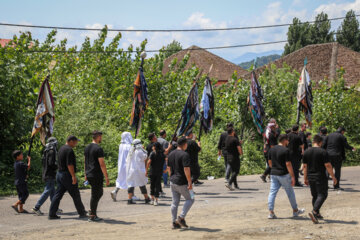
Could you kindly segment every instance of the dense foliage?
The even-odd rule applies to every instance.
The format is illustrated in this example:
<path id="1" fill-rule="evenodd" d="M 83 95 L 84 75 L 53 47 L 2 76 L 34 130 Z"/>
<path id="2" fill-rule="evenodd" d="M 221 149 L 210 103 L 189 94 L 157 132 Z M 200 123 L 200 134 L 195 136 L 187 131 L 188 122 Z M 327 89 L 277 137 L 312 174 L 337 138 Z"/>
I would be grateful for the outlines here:
<path id="1" fill-rule="evenodd" d="M 48 66 L 52 59 L 58 62 L 51 72 L 50 82 L 54 97 L 56 116 L 53 135 L 57 138 L 60 144 L 64 144 L 66 137 L 71 134 L 77 135 L 81 141 L 75 151 L 77 156 L 80 184 L 83 180 L 83 152 L 86 145 L 91 142 L 90 132 L 96 129 L 104 132 L 102 144 L 111 182 L 114 183 L 117 173 L 117 157 L 121 134 L 124 130 L 134 132 L 129 126 L 132 99 L 133 85 L 140 62 L 140 52 L 145 49 L 146 40 L 134 50 L 132 46 L 127 51 L 118 48 L 121 37 L 120 33 L 109 44 L 105 45 L 108 28 L 104 28 L 97 39 L 92 42 L 87 38 L 80 48 L 67 48 L 65 39 L 55 44 L 56 31 L 51 31 L 43 44 L 32 38 L 31 33 L 23 33 L 19 36 L 15 36 L 10 47 L 0 48 L 1 129 L 0 194 L 7 194 L 13 192 L 13 161 L 10 153 L 15 149 L 28 150 L 29 140 L 35 114 L 35 104 L 40 84 L 49 72 Z M 200 156 L 200 162 L 202 169 L 202 177 L 211 176 L 221 177 L 224 171 L 223 161 L 217 161 L 217 140 L 227 122 L 234 122 L 239 135 L 244 139 L 244 154 L 241 171 L 242 174 L 257 173 L 263 170 L 264 164 L 262 152 L 262 139 L 256 131 L 247 110 L 247 98 L 249 90 L 249 82 L 243 79 L 237 79 L 235 73 L 230 83 L 214 89 L 215 101 L 215 119 L 213 132 L 202 137 L 202 150 Z M 185 55 L 184 59 L 174 59 L 167 74 L 162 74 L 163 63 L 166 56 L 165 51 L 145 60 L 144 71 L 149 87 L 149 107 L 145 113 L 143 124 L 139 137 L 146 143 L 147 133 L 166 128 L 169 137 L 174 131 L 183 106 L 194 79 L 200 73 L 196 67 L 183 71 L 190 55 Z M 324 83 L 320 88 L 314 91 L 314 134 L 320 125 L 327 125 L 332 131 L 339 125 L 345 125 L 349 129 L 348 136 L 351 143 L 359 145 L 360 141 L 357 131 L 359 127 L 360 102 L 358 93 L 352 89 L 345 90 L 341 79 L 336 85 L 330 87 Z M 272 117 L 277 119 L 282 129 L 289 128 L 296 120 L 296 90 L 299 74 L 285 65 L 283 68 L 269 67 L 259 78 L 265 94 L 264 104 L 267 120 Z M 29 185 L 33 192 L 42 189 L 40 160 L 43 147 L 36 135 L 32 155 L 32 168 L 30 172 Z M 205 75 L 198 80 L 200 92 L 202 91 Z M 36 53 L 30 51 L 64 51 L 70 52 Z M 176 61 L 180 61 L 180 68 L 174 68 Z M 94 50 L 98 53 L 85 53 Z M 84 52 L 75 53 L 76 49 Z M 197 123 L 195 132 L 199 131 Z"/>
<path id="2" fill-rule="evenodd" d="M 287 36 L 288 43 L 284 46 L 284 55 L 287 55 L 308 45 L 315 44 L 327 43 L 336 41 L 345 46 L 355 51 L 360 51 L 360 32 L 359 23 L 357 19 L 354 11 L 350 10 L 347 14 L 341 25 L 335 34 L 334 31 L 331 31 L 331 22 L 329 19 L 327 14 L 322 12 L 317 15 L 314 23 L 302 22 L 297 18 L 293 18 L 293 24 L 289 27 L 288 31 Z M 336 40 L 334 36 L 336 34 Z"/>

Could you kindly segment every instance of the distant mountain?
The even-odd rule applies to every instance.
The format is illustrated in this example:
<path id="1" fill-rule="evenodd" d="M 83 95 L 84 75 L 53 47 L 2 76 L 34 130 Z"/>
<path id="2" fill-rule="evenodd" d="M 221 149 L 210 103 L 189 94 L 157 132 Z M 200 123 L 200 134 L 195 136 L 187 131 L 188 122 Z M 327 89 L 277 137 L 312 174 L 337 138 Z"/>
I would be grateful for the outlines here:
<path id="1" fill-rule="evenodd" d="M 271 51 L 263 52 L 258 53 L 250 52 L 244 54 L 230 61 L 238 65 L 239 64 L 245 62 L 251 61 L 258 57 L 266 56 L 270 55 L 279 54 L 277 55 L 282 55 L 283 51 L 281 50 L 275 50 Z"/>
<path id="2" fill-rule="evenodd" d="M 260 67 L 278 59 L 282 56 L 277 54 L 273 54 L 271 55 L 259 57 L 256 59 L 256 63 L 257 67 Z M 254 60 L 252 60 L 250 61 L 241 63 L 238 65 L 244 69 L 249 69 L 254 62 Z"/>

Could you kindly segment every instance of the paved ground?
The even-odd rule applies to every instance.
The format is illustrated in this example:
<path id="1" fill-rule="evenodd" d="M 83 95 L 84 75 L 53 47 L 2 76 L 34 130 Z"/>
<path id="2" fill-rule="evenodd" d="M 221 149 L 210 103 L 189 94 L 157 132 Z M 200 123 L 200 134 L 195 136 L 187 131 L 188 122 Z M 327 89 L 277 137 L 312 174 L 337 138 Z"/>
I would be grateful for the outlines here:
<path id="1" fill-rule="evenodd" d="M 267 197 L 269 189 L 269 184 L 262 183 L 258 176 L 242 176 L 238 179 L 241 190 L 230 192 L 225 188 L 223 179 L 219 179 L 208 181 L 202 186 L 195 188 L 196 196 L 196 201 L 187 218 L 190 229 L 184 230 L 171 230 L 171 217 L 170 213 L 171 195 L 169 189 L 164 189 L 168 197 L 160 200 L 160 205 L 156 207 L 143 204 L 142 201 L 135 205 L 130 206 L 126 205 L 126 191 L 119 192 L 117 202 L 113 202 L 110 197 L 111 188 L 105 188 L 104 194 L 99 206 L 98 215 L 106 220 L 101 223 L 89 223 L 84 220 L 77 219 L 77 215 L 72 201 L 67 193 L 64 197 L 60 206 L 64 211 L 61 220 L 49 221 L 46 216 L 36 216 L 32 214 L 16 214 L 10 207 L 16 200 L 16 196 L 6 197 L 0 197 L 0 239 L 110 239 L 129 238 L 138 239 L 142 238 L 151 239 L 179 238 L 198 239 L 316 239 L 360 239 L 360 210 L 359 206 L 360 198 L 360 167 L 348 167 L 343 170 L 344 180 L 341 185 L 346 190 L 341 192 L 331 191 L 322 211 L 326 219 L 316 226 L 311 222 L 307 215 L 296 219 L 291 218 L 291 209 L 283 189 L 279 192 L 275 209 L 279 219 L 275 220 L 267 220 Z M 299 206 L 311 211 L 311 199 L 309 187 L 296 188 L 295 191 Z M 31 210 L 39 196 L 38 194 L 31 194 L 24 209 Z M 90 190 L 82 190 L 81 194 L 85 207 L 89 208 Z M 42 207 L 43 212 L 48 213 L 49 200 Z M 140 196 L 139 188 L 135 195 Z"/>

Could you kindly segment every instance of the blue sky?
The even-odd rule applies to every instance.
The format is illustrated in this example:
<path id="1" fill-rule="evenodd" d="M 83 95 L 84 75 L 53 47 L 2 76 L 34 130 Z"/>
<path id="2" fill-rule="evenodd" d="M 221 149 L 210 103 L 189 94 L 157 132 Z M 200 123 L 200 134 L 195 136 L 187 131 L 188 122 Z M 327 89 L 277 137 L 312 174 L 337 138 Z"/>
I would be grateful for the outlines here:
<path id="1" fill-rule="evenodd" d="M 344 16 L 350 8 L 360 14 L 360 0 L 330 0 L 326 1 L 302 0 L 288 0 L 272 1 L 260 0 L 254 1 L 232 0 L 214 1 L 196 0 L 168 1 L 144 0 L 140 1 L 106 0 L 99 1 L 91 0 L 64 0 L 60 1 L 50 0 L 35 0 L 31 1 L 25 0 L 0 0 L 1 11 L 0 22 L 77 27 L 100 28 L 106 24 L 111 28 L 147 29 L 190 28 L 234 27 L 277 24 L 291 22 L 294 16 L 304 21 L 313 19 L 320 11 L 325 11 L 331 18 Z M 126 48 L 131 44 L 137 47 L 143 39 L 148 38 L 147 49 L 158 49 L 175 39 L 181 43 L 184 48 L 194 45 L 206 47 L 244 44 L 271 41 L 286 40 L 287 27 L 281 28 L 249 30 L 224 32 L 188 33 L 144 33 L 138 32 L 124 33 L 120 46 Z M 232 60 L 248 52 L 254 52 L 258 53 L 275 50 L 282 50 L 284 44 L 221 50 L 213 50 L 212 52 L 228 60 Z M 65 31 L 59 30 L 57 39 L 67 38 L 69 46 L 81 44 L 86 36 L 95 39 L 98 33 L 90 31 Z M 0 38 L 9 38 L 21 31 L 30 30 L 22 28 L 13 28 L 0 26 Z M 43 40 L 49 30 L 30 29 L 34 37 Z M 337 28 L 341 21 L 333 22 L 333 27 Z M 109 38 L 114 37 L 115 33 L 110 33 Z"/>

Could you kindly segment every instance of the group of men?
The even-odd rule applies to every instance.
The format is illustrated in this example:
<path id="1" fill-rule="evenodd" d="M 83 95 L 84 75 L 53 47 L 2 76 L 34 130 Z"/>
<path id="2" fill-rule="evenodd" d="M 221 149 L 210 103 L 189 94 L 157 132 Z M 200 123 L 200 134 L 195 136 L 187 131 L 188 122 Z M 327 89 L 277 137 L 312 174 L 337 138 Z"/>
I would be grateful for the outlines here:
<path id="1" fill-rule="evenodd" d="M 99 145 L 102 140 L 102 132 L 95 130 L 92 134 L 93 141 L 85 149 L 84 154 L 85 162 L 84 166 L 86 182 L 91 185 L 91 191 L 90 210 L 87 212 L 82 202 L 76 175 L 77 170 L 76 157 L 73 149 L 78 145 L 79 139 L 72 135 L 67 138 L 66 143 L 57 150 L 57 140 L 53 137 L 49 138 L 43 154 L 42 163 L 42 177 L 45 183 L 45 188 L 43 192 L 35 206 L 32 210 L 36 215 L 43 215 L 40 209 L 49 196 L 51 201 L 48 219 L 61 219 L 57 214 L 62 211 L 59 208 L 60 201 L 67 191 L 73 200 L 73 201 L 80 218 L 88 218 L 88 221 L 95 222 L 103 220 L 97 216 L 97 209 L 98 203 L 103 194 L 103 188 L 104 176 L 107 185 L 109 185 L 109 181 L 106 167 L 104 159 L 104 153 L 102 149 Z M 17 150 L 12 154 L 15 160 L 14 169 L 15 167 L 15 184 L 17 188 L 19 199 L 12 207 L 17 213 L 28 213 L 22 208 L 29 195 L 26 182 L 27 172 L 30 168 L 31 159 L 28 155 L 28 164 L 22 163 L 23 155 L 21 151 Z M 55 184 L 58 187 L 55 189 Z"/>

